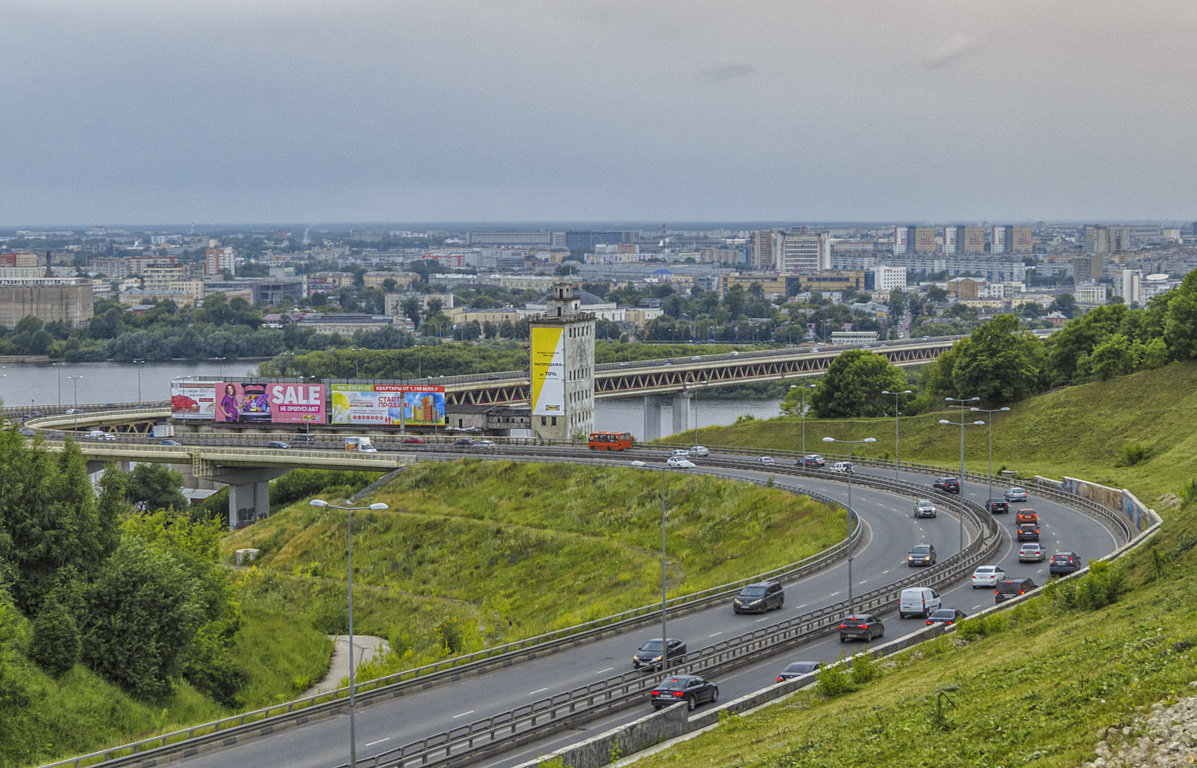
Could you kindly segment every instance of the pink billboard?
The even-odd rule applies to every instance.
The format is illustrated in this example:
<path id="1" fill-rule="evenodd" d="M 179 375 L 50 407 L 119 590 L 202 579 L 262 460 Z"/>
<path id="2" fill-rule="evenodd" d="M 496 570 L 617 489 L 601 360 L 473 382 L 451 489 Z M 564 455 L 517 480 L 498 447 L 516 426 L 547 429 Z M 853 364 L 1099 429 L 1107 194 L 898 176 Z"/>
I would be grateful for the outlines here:
<path id="1" fill-rule="evenodd" d="M 326 420 L 325 397 L 325 385 L 318 384 L 269 382 L 265 383 L 250 383 L 222 382 L 215 385 L 215 422 L 261 424 L 307 423 L 322 424 Z"/>

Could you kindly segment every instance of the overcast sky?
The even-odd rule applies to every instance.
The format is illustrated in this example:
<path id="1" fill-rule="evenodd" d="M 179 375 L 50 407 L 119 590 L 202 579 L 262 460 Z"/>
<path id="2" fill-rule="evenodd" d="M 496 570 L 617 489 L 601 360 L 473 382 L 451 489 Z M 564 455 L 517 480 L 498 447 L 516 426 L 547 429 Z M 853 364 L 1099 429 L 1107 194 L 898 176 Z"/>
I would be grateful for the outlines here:
<path id="1" fill-rule="evenodd" d="M 1197 4 L 1189 0 L 1124 2 L 1027 0 L 827 0 L 428 0 L 0 0 L 0 226 L 140 223 L 514 221 L 872 221 L 1197 220 Z"/>

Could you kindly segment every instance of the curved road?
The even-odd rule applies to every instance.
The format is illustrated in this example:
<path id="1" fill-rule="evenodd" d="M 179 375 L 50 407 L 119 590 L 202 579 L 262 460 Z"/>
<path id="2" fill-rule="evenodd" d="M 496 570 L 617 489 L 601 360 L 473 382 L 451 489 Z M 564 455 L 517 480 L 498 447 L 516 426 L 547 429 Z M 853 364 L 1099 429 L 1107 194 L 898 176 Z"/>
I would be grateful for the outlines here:
<path id="1" fill-rule="evenodd" d="M 359 708 L 356 715 L 357 757 L 361 760 L 409 742 L 628 670 L 632 652 L 646 639 L 659 636 L 659 624 L 647 626 L 478 675 L 472 675 Z M 941 561 L 958 550 L 959 525 L 953 509 L 956 497 L 930 493 L 931 476 L 905 473 L 902 479 L 925 485 L 939 508 L 938 518 L 914 520 L 910 498 L 855 485 L 852 501 L 867 530 L 853 563 L 854 592 L 862 592 L 908 575 L 905 554 L 915 543 L 933 543 Z M 320 720 L 261 739 L 176 762 L 193 768 L 239 765 L 285 765 L 303 768 L 324 768 L 348 763 L 348 720 L 345 716 Z M 787 585 L 785 608 L 766 615 L 734 615 L 726 604 L 669 619 L 669 634 L 686 640 L 691 650 L 847 597 L 847 565 L 842 563 Z M 1118 543 L 1106 527 L 1075 510 L 1033 497 L 1026 503 L 1039 511 L 1042 542 L 1049 553 L 1060 548 L 1078 551 L 1087 560 L 1114 549 Z M 724 701 L 773 684 L 777 670 L 794 659 L 835 660 L 843 649 L 833 636 L 768 657 L 718 679 Z M 588 724 L 583 732 L 567 731 L 479 764 L 511 766 L 587 737 L 610 725 L 634 720 L 651 711 L 646 702 Z M 1001 521 L 1005 540 L 997 561 L 1009 574 L 1030 575 L 1041 585 L 1047 578 L 1047 563 L 1019 565 L 1013 537 L 1014 514 Z M 822 471 L 812 471 L 809 477 L 774 475 L 776 488 L 809 489 L 846 502 L 847 486 Z M 967 583 L 943 592 L 944 605 L 972 612 L 993 604 L 992 590 L 973 590 Z M 922 619 L 902 620 L 886 615 L 886 641 L 923 626 Z M 768 471 L 717 469 L 711 473 L 730 477 L 763 479 L 773 474 Z M 966 482 L 966 497 L 983 503 L 986 487 Z M 886 477 L 883 471 L 862 469 Z"/>

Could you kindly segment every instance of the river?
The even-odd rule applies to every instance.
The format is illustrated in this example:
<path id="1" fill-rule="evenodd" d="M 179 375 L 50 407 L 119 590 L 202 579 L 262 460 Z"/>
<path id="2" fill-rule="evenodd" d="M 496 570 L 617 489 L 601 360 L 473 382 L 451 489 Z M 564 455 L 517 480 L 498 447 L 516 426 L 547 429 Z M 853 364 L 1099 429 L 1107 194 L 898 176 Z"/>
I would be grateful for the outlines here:
<path id="1" fill-rule="evenodd" d="M 209 377 L 218 380 L 226 376 L 235 377 L 254 375 L 259 361 L 246 360 L 128 364 L 108 362 L 51 364 L 47 363 L 11 363 L 0 366 L 0 395 L 5 405 L 10 407 L 46 405 L 84 406 L 115 402 L 164 401 L 170 399 L 170 381 L 186 377 Z M 779 399 L 737 401 L 697 398 L 699 427 L 732 424 L 740 415 L 749 414 L 759 419 L 773 418 L 779 414 Z M 643 436 L 643 403 L 641 397 L 596 400 L 595 413 L 596 429 L 630 432 L 637 440 Z M 663 434 L 671 433 L 671 411 L 667 407 L 663 412 Z M 693 427 L 694 411 L 692 406 L 689 420 Z"/>

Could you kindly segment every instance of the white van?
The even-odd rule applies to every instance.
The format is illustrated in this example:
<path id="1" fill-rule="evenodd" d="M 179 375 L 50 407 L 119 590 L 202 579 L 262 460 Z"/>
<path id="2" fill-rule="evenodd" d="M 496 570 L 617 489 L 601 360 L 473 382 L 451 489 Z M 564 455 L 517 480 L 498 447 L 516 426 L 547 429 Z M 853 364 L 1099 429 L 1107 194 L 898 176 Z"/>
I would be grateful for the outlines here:
<path id="1" fill-rule="evenodd" d="M 833 472 L 846 473 L 854 473 L 854 467 L 852 462 L 842 461 L 833 464 L 831 468 Z"/>
<path id="2" fill-rule="evenodd" d="M 903 589 L 900 595 L 899 616 L 903 619 L 911 616 L 926 617 L 941 606 L 941 598 L 933 589 L 926 587 L 915 587 Z"/>

